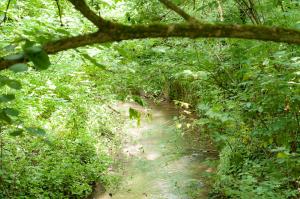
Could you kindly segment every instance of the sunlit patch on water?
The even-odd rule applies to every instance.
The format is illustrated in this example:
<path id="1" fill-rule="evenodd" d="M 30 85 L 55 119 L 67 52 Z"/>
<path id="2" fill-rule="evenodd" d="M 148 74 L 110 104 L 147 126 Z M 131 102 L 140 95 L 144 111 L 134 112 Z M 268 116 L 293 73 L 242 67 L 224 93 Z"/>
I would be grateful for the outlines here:
<path id="1" fill-rule="evenodd" d="M 176 129 L 173 119 L 177 112 L 175 108 L 169 104 L 164 104 L 159 106 L 153 106 L 151 111 L 152 119 L 144 117 L 140 126 L 133 122 L 128 125 L 124 142 L 123 153 L 123 159 L 119 160 L 124 162 L 124 175 L 121 187 L 116 191 L 111 191 L 109 196 L 109 192 L 94 198 L 101 199 L 113 198 L 118 199 L 141 199 L 145 198 L 150 199 L 196 199 L 207 198 L 206 194 L 206 187 L 202 180 L 202 174 L 209 171 L 210 168 L 203 161 L 210 155 L 199 149 L 206 147 L 197 141 L 194 136 L 187 136 L 183 137 Z M 129 107 L 131 107 L 143 112 L 143 107 L 129 103 L 124 103 L 114 108 L 126 115 Z"/>
<path id="2" fill-rule="evenodd" d="M 147 156 L 146 154 L 146 159 L 149 160 L 155 160 L 161 156 L 161 154 L 157 152 L 153 151 L 152 152 L 148 152 Z"/>

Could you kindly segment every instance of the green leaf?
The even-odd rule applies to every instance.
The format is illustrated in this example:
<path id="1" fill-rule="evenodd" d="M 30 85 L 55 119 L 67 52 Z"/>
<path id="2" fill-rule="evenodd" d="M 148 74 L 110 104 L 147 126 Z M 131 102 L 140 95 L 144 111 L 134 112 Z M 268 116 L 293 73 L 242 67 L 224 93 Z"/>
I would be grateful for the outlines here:
<path id="1" fill-rule="evenodd" d="M 288 158 L 288 154 L 284 152 L 280 152 L 277 154 L 277 158 L 284 158 L 282 159 L 287 158 Z"/>
<path id="2" fill-rule="evenodd" d="M 15 64 L 8 68 L 10 69 L 10 70 L 16 73 L 21 72 L 27 71 L 28 70 L 28 66 L 27 65 L 22 63 L 17 63 L 19 64 Z"/>
<path id="3" fill-rule="evenodd" d="M 9 77 L 1 76 L 0 74 L 0 87 L 4 86 L 5 85 L 9 86 L 11 88 L 16 89 L 18 90 L 22 88 L 21 83 L 18 81 L 7 78 Z"/>
<path id="4" fill-rule="evenodd" d="M 296 21 L 295 28 L 295 29 L 299 29 L 300 31 L 300 21 L 298 21 L 297 23 Z"/>
<path id="5" fill-rule="evenodd" d="M 13 94 L 2 94 L 4 95 L 0 95 L 0 102 L 7 102 L 11 101 L 15 99 L 15 95 Z"/>
<path id="6" fill-rule="evenodd" d="M 22 87 L 21 83 L 19 81 L 13 80 L 9 79 L 11 80 L 6 81 L 7 86 L 9 86 L 11 88 L 18 90 L 20 90 Z"/>
<path id="7" fill-rule="evenodd" d="M 19 115 L 19 111 L 15 109 L 11 108 L 4 108 L 3 110 L 7 115 L 14 116 L 18 116 Z"/>
<path id="8" fill-rule="evenodd" d="M 130 107 L 129 110 L 129 115 L 130 119 L 136 119 L 137 121 L 138 127 L 140 125 L 141 119 L 141 113 L 135 109 L 134 109 Z"/>
<path id="9" fill-rule="evenodd" d="M 6 82 L 10 80 L 10 79 L 4 76 L 0 75 L 0 87 L 4 86 L 8 83 Z"/>
<path id="10" fill-rule="evenodd" d="M 1 112 L 0 110 L 0 120 L 4 121 L 6 123 L 11 124 L 12 122 L 11 118 L 2 110 Z"/>
<path id="11" fill-rule="evenodd" d="M 16 54 L 10 55 L 4 57 L 4 60 L 11 61 L 20 60 L 24 58 L 24 53 L 20 53 Z"/>
<path id="12" fill-rule="evenodd" d="M 12 136 L 19 136 L 23 135 L 23 130 L 16 130 L 12 132 L 9 134 Z"/>
<path id="13" fill-rule="evenodd" d="M 28 57 L 30 61 L 32 61 L 34 65 L 37 70 L 44 70 L 48 68 L 51 64 L 47 53 L 39 46 L 30 46 L 32 47 L 25 48 L 25 53 L 27 57 Z"/>
<path id="14" fill-rule="evenodd" d="M 46 134 L 45 130 L 44 130 L 40 128 L 35 128 L 30 127 L 26 128 L 26 129 L 30 134 L 40 136 L 45 136 Z"/>
<path id="15" fill-rule="evenodd" d="M 12 44 L 10 44 L 4 47 L 4 49 L 8 52 L 14 51 L 17 46 L 18 45 Z"/>
<path id="16" fill-rule="evenodd" d="M 141 97 L 137 96 L 132 96 L 132 99 L 137 103 L 142 106 L 145 106 L 146 104 L 146 103 Z"/>
<path id="17" fill-rule="evenodd" d="M 40 53 L 42 50 L 43 49 L 39 46 L 29 46 L 25 48 L 25 53 L 28 54 L 33 54 Z"/>

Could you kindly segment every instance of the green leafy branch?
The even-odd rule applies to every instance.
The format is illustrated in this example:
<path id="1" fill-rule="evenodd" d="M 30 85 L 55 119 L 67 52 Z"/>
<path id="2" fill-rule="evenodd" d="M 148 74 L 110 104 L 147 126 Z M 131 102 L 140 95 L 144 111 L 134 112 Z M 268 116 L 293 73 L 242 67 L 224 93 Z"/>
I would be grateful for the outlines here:
<path id="1" fill-rule="evenodd" d="M 195 39 L 196 38 L 233 38 L 248 39 L 266 41 L 280 42 L 300 45 L 300 31 L 286 28 L 249 25 L 225 24 L 213 24 L 201 22 L 186 13 L 176 5 L 167 0 L 160 0 L 168 8 L 172 10 L 187 20 L 187 22 L 171 24 L 154 23 L 150 24 L 128 25 L 122 24 L 105 19 L 91 10 L 84 0 L 70 0 L 68 1 L 75 6 L 73 7 L 98 28 L 96 32 L 70 37 L 60 39 L 55 41 L 51 41 L 39 47 L 33 47 L 33 49 L 24 49 L 25 53 L 21 53 L 0 58 L 0 69 L 4 69 L 9 67 L 14 64 L 21 63 L 25 63 L 29 61 L 33 62 L 36 68 L 41 69 L 47 68 L 49 64 L 48 59 L 46 54 L 54 54 L 58 52 L 66 50 L 94 44 L 98 44 L 116 41 L 151 38 L 182 37 Z M 43 66 L 40 65 L 42 62 Z"/>

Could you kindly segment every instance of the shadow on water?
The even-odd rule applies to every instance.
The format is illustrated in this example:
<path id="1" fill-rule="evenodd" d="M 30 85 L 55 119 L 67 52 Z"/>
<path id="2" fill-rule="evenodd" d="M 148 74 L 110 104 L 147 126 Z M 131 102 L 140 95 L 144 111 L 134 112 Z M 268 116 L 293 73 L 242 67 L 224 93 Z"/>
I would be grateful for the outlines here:
<path id="1" fill-rule="evenodd" d="M 143 117 L 141 124 L 138 128 L 135 122 L 128 124 L 122 152 L 123 154 L 121 159 L 124 163 L 124 169 L 122 172 L 123 180 L 119 189 L 114 193 L 98 193 L 93 197 L 97 199 L 107 199 L 111 198 L 120 199 L 141 199 L 145 198 L 156 199 L 180 199 L 207 198 L 207 189 L 202 177 L 205 172 L 210 172 L 210 168 L 205 163 L 206 158 L 213 158 L 217 155 L 207 153 L 208 146 L 204 143 L 199 142 L 199 137 L 191 134 L 186 134 L 182 136 L 181 132 L 175 127 L 174 116 L 178 115 L 178 110 L 172 105 L 168 103 L 163 103 L 159 105 L 149 105 L 150 109 L 151 119 Z M 144 108 L 138 105 L 130 103 L 121 103 L 114 108 L 127 115 L 129 107 L 137 109 L 143 113 L 147 112 Z"/>

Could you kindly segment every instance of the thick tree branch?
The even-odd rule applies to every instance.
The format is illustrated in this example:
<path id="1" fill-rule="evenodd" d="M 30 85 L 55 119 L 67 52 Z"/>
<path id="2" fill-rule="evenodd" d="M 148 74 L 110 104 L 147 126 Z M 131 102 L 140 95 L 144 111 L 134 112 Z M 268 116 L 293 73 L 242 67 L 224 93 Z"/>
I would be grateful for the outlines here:
<path id="1" fill-rule="evenodd" d="M 90 21 L 96 26 L 99 28 L 112 28 L 114 25 L 115 24 L 111 22 L 107 20 L 106 20 L 100 16 L 99 16 L 89 8 L 89 7 L 84 0 L 69 0 L 70 3 L 74 5 L 75 9 L 79 11 L 82 15 Z"/>
<path id="2" fill-rule="evenodd" d="M 104 31 L 100 31 L 93 33 L 72 37 L 50 42 L 43 46 L 44 50 L 49 54 L 53 54 L 62 51 L 83 46 L 102 43 L 117 41 L 137 39 L 152 38 L 178 37 L 197 38 L 234 38 L 249 39 L 267 41 L 281 42 L 300 45 L 300 31 L 296 30 L 281 28 L 247 25 L 236 25 L 214 24 L 185 23 L 181 24 L 158 24 L 144 25 L 126 26 L 124 25 L 115 27 L 114 29 L 108 29 Z M 29 61 L 25 58 L 20 56 L 20 59 L 12 61 L 8 61 L 3 58 L 0 58 L 0 69 L 8 68 L 12 64 Z"/>
<path id="3" fill-rule="evenodd" d="M 105 32 L 100 31 L 93 33 L 60 40 L 55 42 L 51 42 L 45 45 L 44 48 L 50 54 L 69 49 L 92 44 L 109 42 L 126 40 L 150 38 L 180 37 L 197 38 L 233 38 L 250 39 L 268 41 L 281 42 L 300 45 L 300 31 L 282 28 L 266 27 L 262 27 L 250 25 L 236 25 L 214 24 L 187 24 L 170 24 L 169 25 L 163 24 L 138 25 L 132 26 L 123 26 L 113 30 L 109 30 Z"/>
<path id="4" fill-rule="evenodd" d="M 167 0 L 158 0 L 162 3 L 168 8 L 172 10 L 178 14 L 182 17 L 187 21 L 192 22 L 197 22 L 197 19 L 196 19 L 188 14 L 179 7 L 172 3 L 171 1 Z"/>

